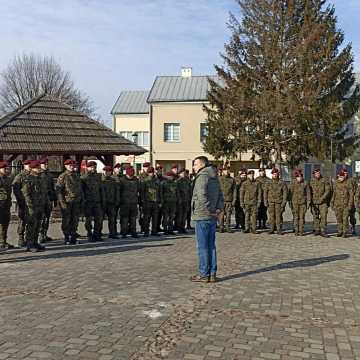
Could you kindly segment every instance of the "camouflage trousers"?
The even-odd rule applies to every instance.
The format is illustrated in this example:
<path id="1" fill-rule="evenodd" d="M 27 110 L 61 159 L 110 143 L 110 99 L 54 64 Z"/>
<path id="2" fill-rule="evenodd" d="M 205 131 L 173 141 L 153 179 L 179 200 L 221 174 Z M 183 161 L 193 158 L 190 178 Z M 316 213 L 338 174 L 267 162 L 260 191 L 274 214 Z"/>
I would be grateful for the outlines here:
<path id="1" fill-rule="evenodd" d="M 313 205 L 311 209 L 311 210 L 313 217 L 313 227 L 316 232 L 324 232 L 326 231 L 327 221 L 328 208 L 327 204 L 322 204 L 318 205 Z"/>
<path id="2" fill-rule="evenodd" d="M 349 212 L 349 221 L 352 227 L 355 227 L 356 223 L 356 209 L 354 205 L 353 208 L 352 206 Z"/>
<path id="3" fill-rule="evenodd" d="M 26 221 L 25 234 L 26 244 L 27 248 L 35 247 L 38 243 L 39 232 L 43 214 L 43 208 L 41 207 L 36 207 L 30 210 L 26 208 Z"/>
<path id="4" fill-rule="evenodd" d="M 18 205 L 18 222 L 17 233 L 19 236 L 19 241 L 22 242 L 24 241 L 25 232 L 26 224 L 26 206 L 24 205 Z M 19 243 L 20 246 L 24 245 L 20 243 Z"/>
<path id="5" fill-rule="evenodd" d="M 186 222 L 188 209 L 188 204 L 186 203 L 178 203 L 177 205 L 177 209 L 175 222 L 177 230 L 182 231 L 186 230 L 185 229 Z"/>
<path id="6" fill-rule="evenodd" d="M 275 231 L 275 228 L 278 232 L 282 230 L 282 225 L 283 221 L 282 216 L 283 213 L 282 204 L 276 203 L 269 203 L 268 205 L 268 209 L 269 219 L 271 231 Z"/>
<path id="7" fill-rule="evenodd" d="M 80 214 L 81 212 L 81 207 L 79 202 L 68 202 L 70 203 L 66 203 L 66 208 L 61 208 L 62 218 L 62 225 L 61 225 L 64 236 L 69 236 L 74 237 L 77 232 Z"/>
<path id="8" fill-rule="evenodd" d="M 334 210 L 336 217 L 337 221 L 338 233 L 341 234 L 345 234 L 348 232 L 349 226 L 349 217 L 350 209 L 347 207 L 336 207 Z"/>
<path id="9" fill-rule="evenodd" d="M 293 215 L 293 222 L 294 226 L 295 234 L 303 234 L 304 231 L 305 217 L 306 212 L 307 208 L 305 204 L 294 204 L 293 202 L 291 210 Z"/>
<path id="10" fill-rule="evenodd" d="M 101 236 L 102 225 L 103 221 L 103 212 L 100 203 L 86 203 L 84 208 L 85 222 L 85 226 L 87 233 L 88 236 L 94 235 L 95 236 Z M 93 227 L 92 220 L 94 221 L 94 225 Z"/>
<path id="11" fill-rule="evenodd" d="M 120 211 L 121 217 L 121 234 L 123 235 L 132 234 L 132 235 L 136 234 L 136 221 L 138 214 L 138 208 L 136 203 L 134 204 L 122 204 L 121 207 Z"/>
<path id="12" fill-rule="evenodd" d="M 244 209 L 241 207 L 239 202 L 238 201 L 235 205 L 235 218 L 236 226 L 238 227 L 240 226 L 243 230 L 245 227 L 245 216 Z"/>
<path id="13" fill-rule="evenodd" d="M 245 228 L 246 230 L 250 230 L 253 232 L 257 231 L 256 230 L 257 217 L 258 209 L 257 205 L 246 205 L 244 206 L 245 214 Z"/>
<path id="14" fill-rule="evenodd" d="M 108 220 L 108 228 L 109 234 L 110 236 L 115 235 L 116 235 L 117 231 L 116 226 L 116 206 L 113 204 L 106 204 L 103 209 L 103 217 L 105 217 L 106 216 Z"/>
<path id="15" fill-rule="evenodd" d="M 163 205 L 162 209 L 163 219 L 163 227 L 165 232 L 169 232 L 173 231 L 174 227 L 174 222 L 176 215 L 176 203 L 170 202 L 168 202 Z"/>
<path id="16" fill-rule="evenodd" d="M 258 215 L 259 227 L 261 228 L 265 228 L 268 217 L 267 216 L 267 208 L 262 201 L 261 204 L 259 208 L 258 209 Z"/>
<path id="17" fill-rule="evenodd" d="M 153 234 L 158 232 L 158 222 L 159 208 L 159 204 L 155 202 L 148 202 L 146 203 L 145 203 L 143 208 L 144 218 L 143 230 L 145 234 L 149 234 L 150 228 L 150 221 L 151 223 L 151 231 Z"/>
<path id="18" fill-rule="evenodd" d="M 11 214 L 10 211 L 10 206 L 7 204 L 3 204 L 5 205 L 0 204 L 0 244 L 6 245 L 7 241 L 7 234 L 10 221 Z"/>
<path id="19" fill-rule="evenodd" d="M 115 231 L 116 236 L 118 233 L 118 219 L 120 215 L 120 206 L 116 206 L 115 208 L 114 215 Z M 119 227 L 120 225 L 120 220 L 119 222 Z"/>
<path id="20" fill-rule="evenodd" d="M 233 207 L 232 202 L 225 202 L 223 211 L 221 212 L 219 218 L 219 222 L 220 230 L 224 230 L 225 226 L 227 230 L 230 230 L 231 224 L 231 219 L 232 211 Z"/>
<path id="21" fill-rule="evenodd" d="M 40 234 L 41 238 L 45 240 L 47 236 L 48 228 L 49 230 L 50 219 L 53 207 L 51 202 L 49 201 L 44 205 L 43 215 L 40 227 Z"/>

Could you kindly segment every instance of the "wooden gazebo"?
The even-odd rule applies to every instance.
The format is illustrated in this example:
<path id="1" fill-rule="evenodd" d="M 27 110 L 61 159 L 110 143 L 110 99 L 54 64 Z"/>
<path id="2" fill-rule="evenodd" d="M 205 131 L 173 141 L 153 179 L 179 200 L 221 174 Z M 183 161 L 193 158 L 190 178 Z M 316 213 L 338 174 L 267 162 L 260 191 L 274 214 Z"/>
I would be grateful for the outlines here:
<path id="1" fill-rule="evenodd" d="M 40 95 L 17 110 L 0 118 L 0 157 L 9 161 L 20 160 L 42 156 L 55 156 L 62 161 L 68 158 L 73 158 L 80 163 L 83 158 L 95 157 L 105 164 L 112 164 L 115 155 L 139 155 L 145 153 L 145 149 L 117 134 L 110 129 L 89 117 L 85 114 L 74 110 L 68 105 L 56 99 L 46 95 Z"/>

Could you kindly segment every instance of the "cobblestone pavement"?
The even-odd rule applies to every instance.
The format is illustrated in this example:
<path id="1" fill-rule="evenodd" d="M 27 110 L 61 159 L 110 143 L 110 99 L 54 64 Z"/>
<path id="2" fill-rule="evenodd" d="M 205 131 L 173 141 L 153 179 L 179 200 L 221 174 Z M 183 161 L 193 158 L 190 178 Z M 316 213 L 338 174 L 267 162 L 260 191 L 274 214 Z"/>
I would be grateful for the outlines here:
<path id="1" fill-rule="evenodd" d="M 296 238 L 291 232 L 282 236 L 265 234 L 250 235 L 237 233 L 218 235 L 219 274 L 220 280 L 217 284 L 193 284 L 187 279 L 197 270 L 194 236 L 105 241 L 103 244 L 87 244 L 83 238 L 80 245 L 64 247 L 59 239 L 52 242 L 45 253 L 31 254 L 16 250 L 0 254 L 0 359 L 98 359 L 102 360 L 173 359 L 203 360 L 218 359 L 294 359 L 360 359 L 360 241 L 357 237 L 325 239 L 311 235 Z M 59 224 L 55 223 L 51 235 L 60 239 Z M 335 227 L 331 225 L 331 232 L 335 232 Z"/>

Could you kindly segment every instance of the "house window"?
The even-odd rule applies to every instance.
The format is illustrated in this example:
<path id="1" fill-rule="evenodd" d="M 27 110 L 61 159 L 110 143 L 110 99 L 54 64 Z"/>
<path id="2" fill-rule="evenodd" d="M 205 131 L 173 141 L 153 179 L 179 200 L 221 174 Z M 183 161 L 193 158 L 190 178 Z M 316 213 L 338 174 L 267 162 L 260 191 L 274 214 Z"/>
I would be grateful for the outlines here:
<path id="1" fill-rule="evenodd" d="M 134 133 L 138 134 L 137 135 L 137 145 L 142 146 L 149 146 L 149 132 L 145 131 L 146 132 L 139 131 L 135 132 L 131 131 L 122 131 L 121 130 L 120 135 L 131 141 L 134 141 Z"/>
<path id="2" fill-rule="evenodd" d="M 208 136 L 208 127 L 206 123 L 201 123 L 200 126 L 200 141 L 203 142 L 205 141 L 207 136 Z"/>
<path id="3" fill-rule="evenodd" d="M 164 141 L 167 142 L 179 142 L 180 140 L 180 124 L 178 123 L 165 123 L 164 126 Z"/>

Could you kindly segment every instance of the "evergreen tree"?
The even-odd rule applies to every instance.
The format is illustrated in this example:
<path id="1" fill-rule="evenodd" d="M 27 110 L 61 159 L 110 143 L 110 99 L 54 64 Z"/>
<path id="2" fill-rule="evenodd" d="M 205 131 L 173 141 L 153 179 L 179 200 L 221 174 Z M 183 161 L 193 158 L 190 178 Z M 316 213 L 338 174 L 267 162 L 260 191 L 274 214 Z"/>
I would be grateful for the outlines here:
<path id="1" fill-rule="evenodd" d="M 215 66 L 218 80 L 210 80 L 209 105 L 205 107 L 208 117 L 209 134 L 204 146 L 205 150 L 217 157 L 236 158 L 241 152 L 250 151 L 256 156 L 260 157 L 265 164 L 286 160 L 292 168 L 312 155 L 321 158 L 329 158 L 330 152 L 331 134 L 336 134 L 337 142 L 341 144 L 341 150 L 337 154 L 338 159 L 350 155 L 358 145 L 358 138 L 354 136 L 345 140 L 344 126 L 358 110 L 360 105 L 360 92 L 358 87 L 352 88 L 354 84 L 353 67 L 353 57 L 350 43 L 343 47 L 344 35 L 337 27 L 334 7 L 326 4 L 326 0 L 237 0 L 243 17 L 240 22 L 231 14 L 229 24 L 232 34 L 223 54 L 224 66 Z"/>

